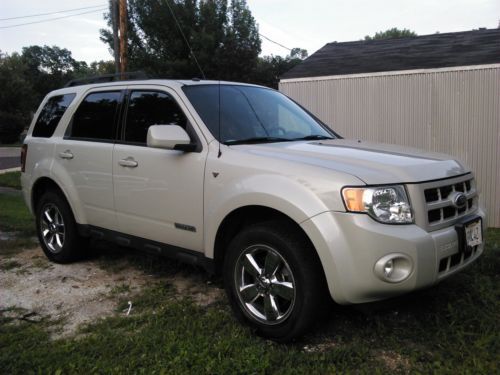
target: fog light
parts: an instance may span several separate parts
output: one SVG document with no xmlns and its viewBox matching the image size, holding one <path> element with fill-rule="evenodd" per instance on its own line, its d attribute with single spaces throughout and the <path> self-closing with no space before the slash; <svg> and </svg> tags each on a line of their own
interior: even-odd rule
<svg viewBox="0 0 500 375">
<path fill-rule="evenodd" d="M 392 283 L 398 283 L 403 281 L 407 279 L 411 274 L 413 270 L 413 263 L 410 257 L 404 254 L 398 253 L 389 254 L 379 259 L 376 263 L 374 268 L 374 272 L 378 278 L 384 281 Z"/>
<path fill-rule="evenodd" d="M 384 273 L 387 278 L 390 278 L 393 272 L 394 268 L 394 263 L 392 259 L 388 261 L 387 261 L 384 266 Z"/>
</svg>

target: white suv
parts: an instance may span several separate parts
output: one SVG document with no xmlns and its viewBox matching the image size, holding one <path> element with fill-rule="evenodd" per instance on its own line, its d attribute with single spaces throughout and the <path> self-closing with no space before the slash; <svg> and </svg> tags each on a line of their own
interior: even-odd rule
<svg viewBox="0 0 500 375">
<path fill-rule="evenodd" d="M 328 294 L 339 304 L 353 304 L 381 300 L 435 284 L 476 260 L 483 250 L 484 211 L 478 206 L 478 194 L 472 172 L 452 157 L 399 147 L 343 139 L 319 120 L 281 93 L 264 87 L 229 82 L 148 80 L 115 82 L 69 87 L 49 93 L 35 115 L 22 150 L 22 182 L 25 201 L 35 215 L 39 240 L 47 257 L 62 264 L 84 255 L 88 237 L 107 240 L 197 264 L 224 277 L 226 291 L 236 315 L 265 336 L 284 342 L 303 333 L 319 314 Z"/>
</svg>

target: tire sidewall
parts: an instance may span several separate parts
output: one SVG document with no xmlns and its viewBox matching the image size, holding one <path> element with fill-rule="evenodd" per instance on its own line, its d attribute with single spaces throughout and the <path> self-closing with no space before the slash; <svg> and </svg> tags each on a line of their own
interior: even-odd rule
<svg viewBox="0 0 500 375">
<path fill-rule="evenodd" d="M 53 191 L 46 191 L 36 205 L 36 229 L 38 238 L 43 251 L 50 260 L 59 263 L 67 263 L 77 259 L 80 255 L 81 244 L 78 240 L 79 238 L 75 221 L 71 210 L 66 200 L 57 193 Z M 41 217 L 43 209 L 48 204 L 52 204 L 56 206 L 60 213 L 64 222 L 65 230 L 64 243 L 61 251 L 56 253 L 52 252 L 46 245 L 41 232 Z"/>
<path fill-rule="evenodd" d="M 306 245 L 302 239 L 292 235 L 286 236 L 284 232 L 273 230 L 271 226 L 257 225 L 244 230 L 230 242 L 224 265 L 224 282 L 229 300 L 238 319 L 248 324 L 261 335 L 280 341 L 287 341 L 301 333 L 305 327 L 309 325 L 312 313 L 307 307 L 315 304 L 313 295 L 309 293 L 310 289 L 316 287 L 314 279 L 308 273 L 309 269 L 303 263 L 303 252 L 311 249 L 303 249 Z M 287 262 L 293 275 L 296 293 L 295 300 L 292 312 L 283 322 L 273 325 L 267 325 L 258 321 L 248 313 L 237 294 L 234 275 L 236 264 L 242 252 L 250 246 L 258 244 L 270 246 L 278 252 Z"/>
</svg>

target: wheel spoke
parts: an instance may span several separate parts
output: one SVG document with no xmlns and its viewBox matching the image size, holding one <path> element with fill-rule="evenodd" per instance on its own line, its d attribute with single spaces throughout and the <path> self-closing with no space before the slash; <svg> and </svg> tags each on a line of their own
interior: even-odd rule
<svg viewBox="0 0 500 375">
<path fill-rule="evenodd" d="M 58 246 L 62 248 L 63 246 L 63 239 L 61 239 L 61 235 L 58 233 L 55 234 L 56 241 L 58 245 Z"/>
<path fill-rule="evenodd" d="M 292 300 L 294 296 L 294 288 L 292 283 L 288 282 L 274 281 L 271 288 L 272 292 L 277 295 L 287 300 Z"/>
<path fill-rule="evenodd" d="M 38 230 L 42 237 L 45 245 L 52 253 L 57 253 L 63 250 L 65 238 L 65 230 L 64 219 L 57 205 L 53 203 L 48 203 L 42 208 Z"/>
<path fill-rule="evenodd" d="M 255 301 L 259 295 L 259 292 L 256 285 L 255 284 L 251 284 L 244 287 L 240 290 L 240 293 L 245 303 L 251 303 Z"/>
<path fill-rule="evenodd" d="M 279 315 L 279 312 L 277 304 L 275 298 L 271 294 L 267 294 L 264 298 L 264 312 L 267 320 L 273 321 L 277 319 Z"/>
<path fill-rule="evenodd" d="M 50 215 L 49 212 L 49 210 L 45 210 L 44 215 L 44 216 L 48 222 L 48 223 L 52 223 L 53 221 L 53 220 Z"/>
<path fill-rule="evenodd" d="M 275 274 L 281 262 L 280 258 L 277 254 L 272 251 L 268 251 L 265 260 L 264 270 L 266 275 L 269 277 Z"/>
<path fill-rule="evenodd" d="M 257 263 L 252 254 L 246 254 L 244 258 L 243 259 L 243 264 L 244 270 L 254 277 L 261 275 L 262 271 L 262 270 Z"/>
<path fill-rule="evenodd" d="M 251 318 L 263 324 L 270 325 L 275 325 L 287 319 L 294 310 L 296 296 L 295 289 L 295 279 L 285 257 L 276 249 L 264 244 L 255 244 L 246 248 L 240 255 L 235 266 L 233 275 L 237 294 L 242 307 Z"/>
</svg>

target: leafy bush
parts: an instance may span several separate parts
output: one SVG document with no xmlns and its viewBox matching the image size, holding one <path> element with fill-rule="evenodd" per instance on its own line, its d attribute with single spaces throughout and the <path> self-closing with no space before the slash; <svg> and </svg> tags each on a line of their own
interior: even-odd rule
<svg viewBox="0 0 500 375">
<path fill-rule="evenodd" d="M 5 144 L 14 143 L 19 141 L 20 135 L 27 124 L 27 120 L 26 117 L 18 114 L 13 114 L 5 112 L 0 112 L 0 143 Z"/>
</svg>

